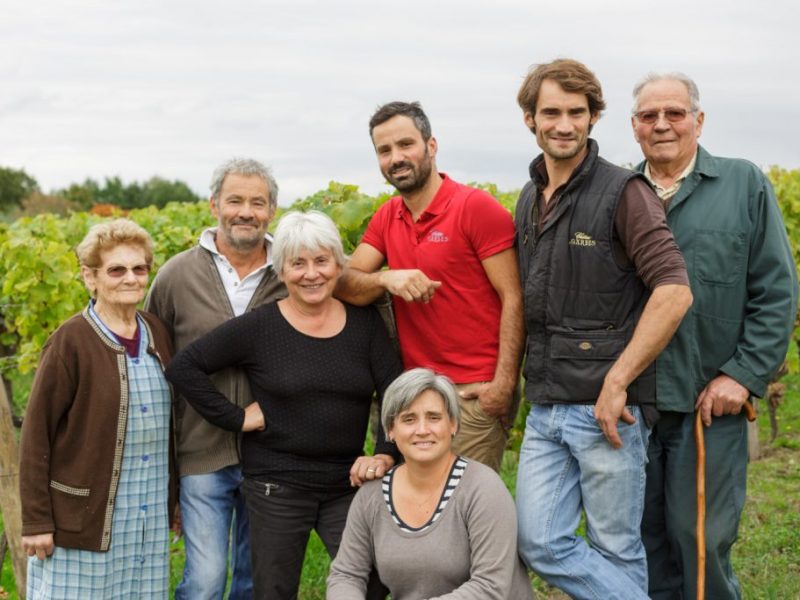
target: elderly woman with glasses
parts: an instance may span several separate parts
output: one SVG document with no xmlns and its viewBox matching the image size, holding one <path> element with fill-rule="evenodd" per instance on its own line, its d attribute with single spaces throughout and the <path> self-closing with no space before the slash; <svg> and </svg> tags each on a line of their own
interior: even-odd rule
<svg viewBox="0 0 800 600">
<path fill-rule="evenodd" d="M 136 310 L 145 294 L 154 248 L 149 233 L 130 220 L 118 219 L 93 226 L 77 248 L 82 278 L 92 297 L 85 310 L 63 323 L 45 343 L 29 400 L 22 429 L 20 473 L 23 545 L 29 556 L 27 598 L 83 599 L 88 598 L 166 598 L 168 593 L 168 490 L 172 491 L 170 472 L 170 439 L 171 393 L 162 372 L 172 353 L 170 339 L 163 325 L 153 316 Z"/>
<path fill-rule="evenodd" d="M 506 487 L 494 471 L 480 463 L 455 455 L 452 451 L 452 440 L 459 426 L 459 407 L 456 390 L 450 380 L 427 369 L 417 368 L 404 373 L 391 384 L 384 396 L 381 419 L 385 430 L 404 458 L 404 462 L 391 470 L 379 481 L 363 486 L 352 503 L 339 552 L 331 567 L 327 591 L 327 600 L 363 600 L 370 569 L 377 567 L 394 600 L 415 600 L 435 597 L 456 600 L 525 600 L 533 597 L 531 585 L 517 553 L 517 527 L 514 504 Z"/>
<path fill-rule="evenodd" d="M 316 530 L 332 557 L 337 553 L 349 506 L 360 483 L 379 478 L 395 463 L 396 451 L 379 431 L 374 456 L 362 456 L 373 394 L 380 396 L 402 369 L 380 316 L 373 308 L 348 306 L 332 296 L 346 260 L 336 226 L 323 212 L 288 212 L 277 225 L 273 246 L 273 263 L 287 289 L 288 298 L 262 306 L 224 324 L 178 353 L 166 376 L 206 420 L 225 429 L 244 432 L 241 446 L 245 497 L 251 531 L 251 550 L 255 597 L 282 600 L 296 599 L 309 531 Z M 245 370 L 255 402 L 246 408 L 238 407 L 214 387 L 209 375 L 231 366 Z M 369 597 L 382 597 L 386 594 L 374 578 Z"/>
</svg>

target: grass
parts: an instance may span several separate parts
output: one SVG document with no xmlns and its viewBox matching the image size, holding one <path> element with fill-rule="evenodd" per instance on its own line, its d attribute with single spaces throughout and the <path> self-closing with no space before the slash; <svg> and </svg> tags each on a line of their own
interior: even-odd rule
<svg viewBox="0 0 800 600">
<path fill-rule="evenodd" d="M 778 408 L 779 435 L 771 445 L 762 441 L 769 439 L 769 427 L 766 414 L 760 415 L 758 422 L 763 454 L 763 458 L 749 466 L 747 500 L 739 531 L 739 540 L 733 549 L 733 564 L 741 583 L 745 598 L 770 599 L 797 598 L 800 591 L 800 374 L 784 378 L 787 385 L 786 401 Z"/>
<path fill-rule="evenodd" d="M 779 435 L 772 444 L 768 444 L 769 424 L 765 409 L 758 420 L 763 457 L 749 467 L 747 501 L 739 532 L 739 540 L 733 549 L 733 563 L 742 585 L 745 598 L 774 600 L 798 598 L 800 587 L 800 374 L 783 379 L 788 384 L 785 403 L 778 409 Z M 303 600 L 324 600 L 324 584 L 330 561 L 320 540 L 312 533 L 306 556 L 299 598 Z M 0 576 L 0 600 L 17 598 L 9 556 L 6 556 Z M 183 545 L 181 541 L 171 548 L 171 590 L 180 580 L 183 561 Z M 513 492 L 516 476 L 516 453 L 509 451 L 505 455 L 501 477 Z M 567 598 L 532 575 L 532 583 L 539 597 L 552 600 Z"/>
</svg>

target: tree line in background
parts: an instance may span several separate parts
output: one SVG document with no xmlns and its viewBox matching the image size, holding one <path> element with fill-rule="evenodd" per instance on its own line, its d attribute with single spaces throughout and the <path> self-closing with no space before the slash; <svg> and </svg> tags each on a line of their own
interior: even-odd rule
<svg viewBox="0 0 800 600">
<path fill-rule="evenodd" d="M 91 180 L 70 186 L 59 197 L 81 205 L 84 210 L 68 209 L 65 214 L 42 213 L 0 222 L 0 372 L 7 385 L 16 381 L 24 387 L 37 363 L 41 348 L 50 333 L 64 320 L 84 307 L 88 297 L 79 276 L 79 269 L 74 249 L 91 225 L 107 217 L 84 209 L 100 203 L 113 205 L 111 215 L 125 214 L 149 231 L 155 242 L 154 271 L 174 254 L 195 245 L 200 230 L 215 223 L 206 202 L 192 193 L 184 183 L 153 178 L 142 184 L 123 185 L 117 176 L 101 185 Z M 358 186 L 331 182 L 327 188 L 293 203 L 289 209 L 316 209 L 325 212 L 337 223 L 346 252 L 352 252 L 358 243 L 368 222 L 374 213 L 390 196 L 388 192 L 374 196 L 361 193 Z M 800 169 L 790 170 L 774 167 L 768 173 L 783 213 L 795 260 L 800 262 Z M 36 181 L 22 171 L 0 168 L 0 212 L 10 205 L 13 210 L 24 208 L 25 201 L 40 193 Z M 502 192 L 493 184 L 471 184 L 490 193 L 513 214 L 519 191 Z M 23 413 L 26 395 L 23 389 L 14 394 L 17 414 Z M 795 341 L 800 343 L 800 331 L 795 332 Z M 284 209 L 279 209 L 273 227 Z M 144 208 L 147 199 L 156 199 Z"/>
<path fill-rule="evenodd" d="M 201 200 L 185 183 L 177 180 L 171 181 L 155 176 L 143 182 L 123 183 L 119 176 L 106 177 L 102 183 L 89 178 L 82 183 L 74 183 L 65 188 L 44 193 L 35 178 L 27 174 L 24 170 L 0 167 L 0 219 L 9 221 L 26 216 L 48 213 L 65 216 L 71 212 L 86 211 L 97 205 L 112 205 L 124 210 L 154 206 L 161 208 L 170 202 L 197 202 Z"/>
</svg>

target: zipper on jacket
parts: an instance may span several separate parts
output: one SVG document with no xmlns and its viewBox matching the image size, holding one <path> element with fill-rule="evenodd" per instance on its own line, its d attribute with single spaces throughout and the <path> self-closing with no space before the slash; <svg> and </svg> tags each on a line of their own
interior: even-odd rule
<svg viewBox="0 0 800 600">
<path fill-rule="evenodd" d="M 525 234 L 523 242 L 524 247 L 527 243 L 529 234 L 528 231 L 532 231 L 532 242 L 531 253 L 534 251 L 539 237 L 539 224 L 538 226 L 539 209 L 538 200 L 539 192 L 538 189 L 534 196 L 531 209 L 531 226 Z"/>
</svg>

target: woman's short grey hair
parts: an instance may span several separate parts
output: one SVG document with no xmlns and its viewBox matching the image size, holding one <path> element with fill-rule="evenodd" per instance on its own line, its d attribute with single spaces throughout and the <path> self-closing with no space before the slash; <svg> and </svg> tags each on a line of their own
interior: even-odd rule
<svg viewBox="0 0 800 600">
<path fill-rule="evenodd" d="M 271 169 L 255 159 L 236 158 L 232 158 L 216 168 L 213 174 L 210 187 L 212 197 L 218 205 L 220 200 L 219 195 L 225 178 L 231 174 L 235 174 L 249 176 L 258 176 L 262 178 L 267 185 L 269 193 L 269 204 L 272 209 L 277 208 L 278 190 L 278 186 L 272 174 Z"/>
<path fill-rule="evenodd" d="M 681 82 L 686 86 L 690 100 L 690 108 L 692 112 L 696 112 L 700 111 L 700 97 L 699 90 L 695 82 L 688 76 L 681 72 L 672 72 L 668 73 L 649 73 L 635 85 L 633 90 L 634 106 L 631 114 L 636 114 L 639 110 L 639 105 L 640 95 L 643 89 L 646 85 L 660 81 L 669 80 Z"/>
<path fill-rule="evenodd" d="M 272 249 L 274 268 L 281 277 L 286 262 L 299 256 L 303 250 L 313 251 L 323 249 L 330 250 L 336 262 L 340 267 L 344 267 L 347 260 L 338 230 L 334 222 L 325 214 L 319 211 L 312 210 L 307 212 L 293 211 L 285 213 L 280 220 L 275 231 Z"/>
<path fill-rule="evenodd" d="M 437 393 L 442 397 L 448 416 L 460 426 L 460 411 L 457 392 L 455 387 L 451 380 L 444 376 L 435 374 L 432 370 L 424 368 L 414 368 L 403 373 L 389 385 L 384 394 L 381 413 L 381 422 L 386 433 L 390 430 L 396 417 L 410 406 L 423 392 L 431 390 Z"/>
<path fill-rule="evenodd" d="M 128 245 L 141 248 L 144 252 L 145 261 L 148 267 L 152 267 L 153 257 L 153 241 L 148 232 L 138 224 L 126 218 L 118 218 L 93 225 L 76 248 L 76 254 L 80 265 L 92 268 L 98 268 L 102 266 L 101 254 L 120 245 Z"/>
</svg>

